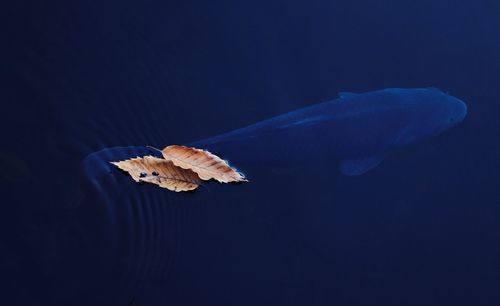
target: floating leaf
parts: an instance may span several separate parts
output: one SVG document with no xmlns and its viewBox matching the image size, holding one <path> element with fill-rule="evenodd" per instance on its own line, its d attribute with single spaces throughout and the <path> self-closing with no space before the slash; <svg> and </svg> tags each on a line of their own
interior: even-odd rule
<svg viewBox="0 0 500 306">
<path fill-rule="evenodd" d="M 188 169 L 184 169 L 176 166 L 170 161 L 152 156 L 145 156 L 111 163 L 123 170 L 128 172 L 136 182 L 145 182 L 155 184 L 163 188 L 178 192 L 181 191 L 188 191 L 196 189 L 201 183 L 200 179 L 196 173 Z"/>
<path fill-rule="evenodd" d="M 171 161 L 175 165 L 184 169 L 189 169 L 197 173 L 202 180 L 207 180 L 214 179 L 222 183 L 247 181 L 242 173 L 238 172 L 236 169 L 229 166 L 228 162 L 205 150 L 189 147 L 177 145 L 170 145 L 161 150 L 155 149 L 160 151 L 165 159 Z"/>
</svg>

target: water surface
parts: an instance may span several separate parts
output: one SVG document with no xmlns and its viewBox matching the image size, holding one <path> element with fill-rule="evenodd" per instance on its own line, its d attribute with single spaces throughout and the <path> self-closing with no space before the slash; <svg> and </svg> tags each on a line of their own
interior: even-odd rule
<svg viewBox="0 0 500 306">
<path fill-rule="evenodd" d="M 113 1 L 92 3 L 18 1 L 2 5 L 3 38 L 0 97 L 3 108 L 0 158 L 3 213 L 0 225 L 0 274 L 4 281 L 2 299 L 10 305 L 128 305 L 133 298 L 138 305 L 499 305 L 500 205 L 498 160 L 500 56 L 499 4 L 494 1 L 313 1 L 202 2 Z M 362 177 L 339 176 L 336 164 L 287 169 L 248 169 L 252 183 L 227 187 L 214 184 L 190 194 L 177 194 L 149 186 L 138 186 L 126 175 L 112 175 L 96 183 L 87 179 L 81 163 L 88 154 L 113 146 L 163 145 L 189 142 L 215 135 L 279 114 L 336 97 L 339 91 L 361 92 L 390 87 L 418 87 L 435 86 L 468 102 L 469 114 L 463 124 L 437 138 L 388 158 L 380 167 Z"/>
</svg>

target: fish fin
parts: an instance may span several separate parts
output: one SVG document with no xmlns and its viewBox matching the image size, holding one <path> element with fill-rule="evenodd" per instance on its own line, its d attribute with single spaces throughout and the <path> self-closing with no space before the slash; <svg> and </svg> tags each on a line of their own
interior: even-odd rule
<svg viewBox="0 0 500 306">
<path fill-rule="evenodd" d="M 351 92 L 339 92 L 338 95 L 340 98 L 345 98 L 354 97 L 358 95 L 359 95 L 359 94 Z"/>
<path fill-rule="evenodd" d="M 346 175 L 353 176 L 361 175 L 365 173 L 378 166 L 383 160 L 385 156 L 368 156 L 370 157 L 365 157 L 345 160 L 341 161 L 339 169 L 342 173 Z"/>
</svg>

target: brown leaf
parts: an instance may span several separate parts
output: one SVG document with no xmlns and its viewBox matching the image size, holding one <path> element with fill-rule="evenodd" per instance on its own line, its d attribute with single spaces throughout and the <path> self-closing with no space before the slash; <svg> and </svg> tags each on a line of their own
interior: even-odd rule
<svg viewBox="0 0 500 306">
<path fill-rule="evenodd" d="M 242 173 L 238 172 L 236 169 L 229 166 L 228 162 L 205 150 L 190 147 L 175 145 L 170 145 L 161 150 L 163 157 L 167 160 L 172 161 L 173 164 L 184 169 L 189 169 L 197 173 L 202 180 L 207 180 L 214 179 L 222 183 L 247 181 Z"/>
<path fill-rule="evenodd" d="M 190 170 L 181 168 L 176 166 L 170 161 L 152 156 L 144 156 L 116 162 L 110 162 L 123 170 L 128 172 L 136 182 L 145 182 L 155 184 L 163 188 L 178 192 L 181 191 L 188 191 L 196 189 L 201 183 L 200 179 L 196 173 Z"/>
</svg>

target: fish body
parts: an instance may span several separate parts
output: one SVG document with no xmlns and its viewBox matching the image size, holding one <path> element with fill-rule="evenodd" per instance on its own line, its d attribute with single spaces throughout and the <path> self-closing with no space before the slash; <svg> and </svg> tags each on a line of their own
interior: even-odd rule
<svg viewBox="0 0 500 306">
<path fill-rule="evenodd" d="M 425 88 L 411 89 L 392 88 L 364 93 L 340 93 L 338 99 L 310 106 L 265 120 L 233 131 L 188 144 L 192 146 L 207 149 L 239 165 L 257 164 L 270 167 L 277 167 L 312 162 L 340 161 L 340 169 L 344 174 L 353 175 L 362 174 L 378 165 L 387 153 L 399 148 L 420 142 L 454 126 L 463 120 L 467 113 L 467 107 L 464 102 L 435 88 Z"/>
<path fill-rule="evenodd" d="M 287 167 L 315 163 L 324 166 L 338 161 L 340 171 L 347 175 L 360 175 L 379 165 L 388 152 L 423 141 L 456 125 L 464 119 L 467 113 L 467 107 L 464 102 L 435 88 L 422 88 L 412 89 L 390 88 L 364 93 L 340 93 L 337 99 L 313 105 L 293 111 L 232 131 L 187 144 L 189 146 L 208 150 L 228 160 L 243 171 L 248 167 L 263 169 Z M 134 157 L 140 153 L 146 155 L 153 152 L 143 147 L 117 147 L 105 149 L 89 155 L 85 163 L 87 172 L 91 177 L 110 172 L 109 162 Z"/>
</svg>

